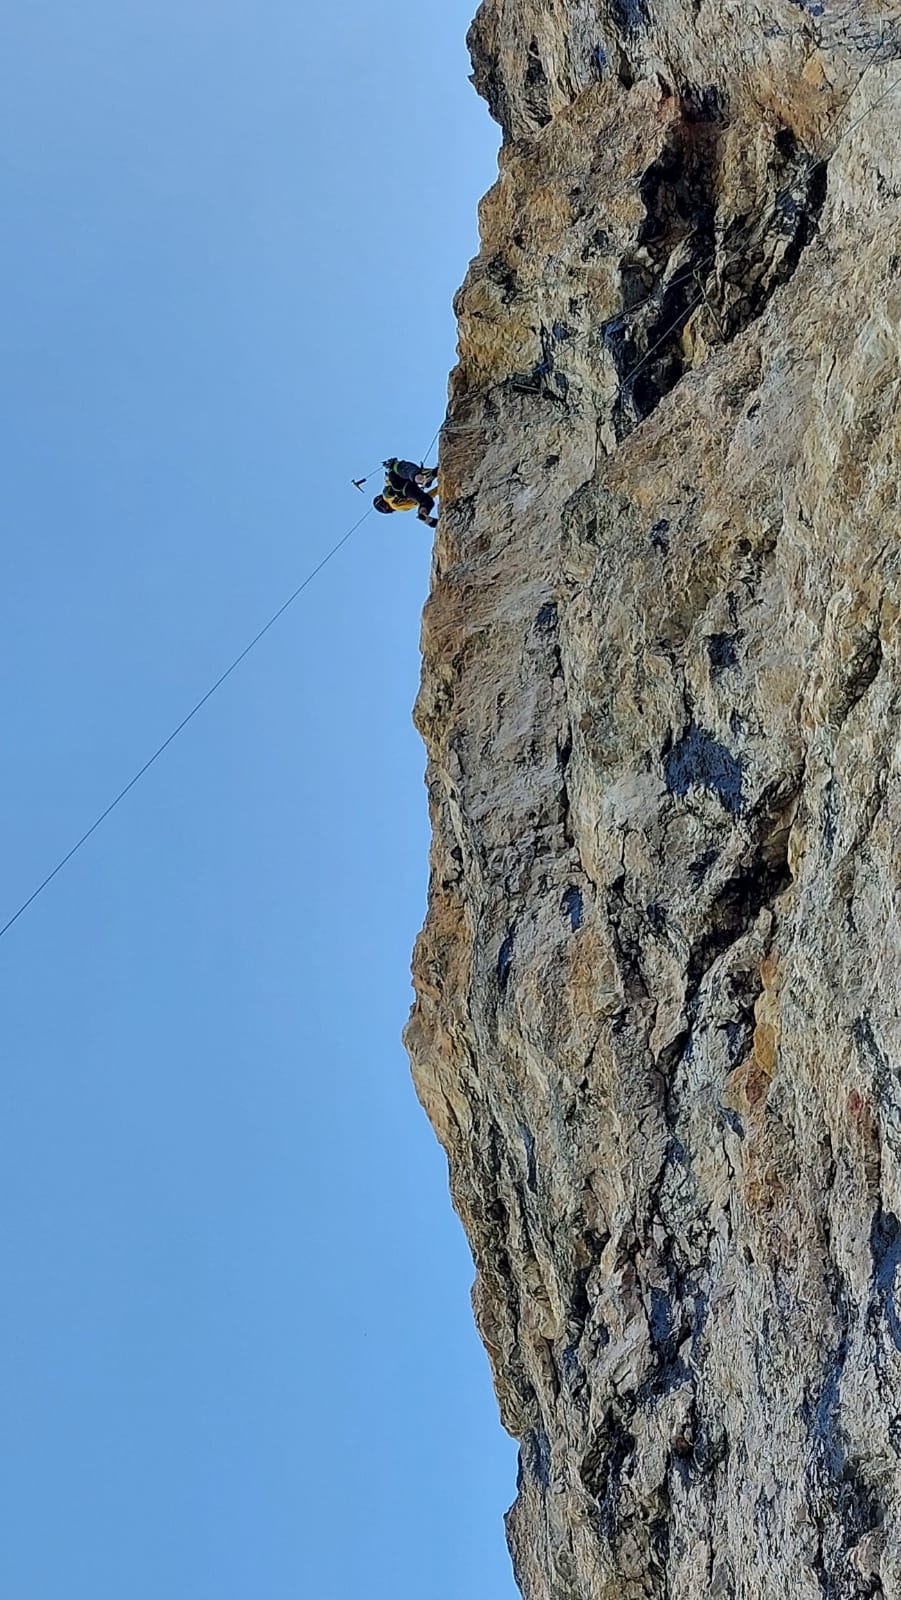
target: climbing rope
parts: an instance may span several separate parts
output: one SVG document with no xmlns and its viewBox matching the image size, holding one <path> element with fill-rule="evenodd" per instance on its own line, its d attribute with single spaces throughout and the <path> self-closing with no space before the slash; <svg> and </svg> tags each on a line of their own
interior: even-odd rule
<svg viewBox="0 0 901 1600">
<path fill-rule="evenodd" d="M 0 939 L 4 936 L 103 823 L 263 638 L 373 512 L 370 507 L 347 531 L 294 590 L 218 677 L 74 844 L 0 928 Z"/>
<path fill-rule="evenodd" d="M 427 463 L 430 454 L 441 433 L 444 424 L 441 422 L 432 437 L 422 457 L 423 463 Z"/>
<path fill-rule="evenodd" d="M 892 93 L 901 88 L 901 76 L 884 90 L 861 115 L 852 122 L 847 128 L 842 131 L 841 139 L 845 139 Z M 863 73 L 857 87 L 859 88 Z M 870 69 L 866 67 L 864 72 Z M 845 107 L 841 107 L 843 112 Z"/>
<path fill-rule="evenodd" d="M 6 934 L 94 834 L 256 646 L 372 513 L 370 507 L 344 534 L 294 590 L 218 677 L 59 861 L 0 928 L 0 939 Z M 617 386 L 613 399 L 622 397 L 636 375 L 655 352 L 707 297 L 702 286 L 700 292 L 680 313 Z M 890 84 L 840 135 L 845 139 L 886 99 L 901 88 L 901 76 Z M 444 422 L 437 428 L 422 458 L 426 462 L 435 443 L 445 431 L 452 434 L 475 431 L 485 424 L 458 426 Z M 855 89 L 856 93 L 883 43 L 881 38 L 862 70 Z M 847 106 L 847 100 L 826 130 L 823 145 Z M 380 469 L 374 468 L 365 478 L 351 480 L 359 490 Z M 488 393 L 501 384 L 495 383 L 476 393 Z"/>
<path fill-rule="evenodd" d="M 373 468 L 365 477 L 351 479 L 351 484 L 362 493 L 365 484 L 383 468 L 381 462 L 377 467 Z"/>
</svg>

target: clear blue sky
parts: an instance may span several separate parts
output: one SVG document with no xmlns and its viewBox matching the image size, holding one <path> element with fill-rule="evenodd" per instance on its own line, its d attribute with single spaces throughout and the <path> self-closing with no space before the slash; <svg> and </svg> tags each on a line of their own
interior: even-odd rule
<svg viewBox="0 0 901 1600">
<path fill-rule="evenodd" d="M 420 745 L 411 725 L 429 534 L 410 516 L 371 519 L 0 946 L 2 1041 L 0 1591 L 17 1600 L 512 1600 L 501 1515 L 514 1493 L 515 1449 L 502 1433 L 468 1302 L 470 1256 L 448 1200 L 443 1159 L 413 1095 L 399 1037 L 409 1003 L 409 952 L 424 909 L 428 844 Z M 290 0 L 24 0 L 7 8 L 0 76 L 3 520 L 0 602 L 2 921 L 362 508 L 348 481 L 390 453 L 419 454 L 441 420 L 454 345 L 451 295 L 476 247 L 476 202 L 495 172 L 496 132 L 468 83 L 464 38 L 471 0 L 306 6 Z"/>
</svg>

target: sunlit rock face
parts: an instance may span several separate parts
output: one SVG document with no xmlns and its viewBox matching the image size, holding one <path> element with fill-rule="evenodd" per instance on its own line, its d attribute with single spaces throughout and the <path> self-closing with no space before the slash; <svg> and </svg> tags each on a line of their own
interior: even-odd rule
<svg viewBox="0 0 901 1600">
<path fill-rule="evenodd" d="M 423 676 L 416 717 L 427 746 L 433 841 L 429 914 L 414 957 L 416 1000 L 407 1036 L 418 1093 L 449 1158 L 453 1198 L 475 1253 L 474 1302 L 505 1425 L 521 1442 L 521 1473 L 507 1534 L 525 1600 L 825 1600 L 901 1594 L 901 468 L 901 17 L 889 0 L 486 0 L 470 32 L 475 81 L 503 128 L 499 180 L 481 206 L 481 249 L 458 296 L 460 352 L 441 449 L 442 512 L 423 630 Z"/>
</svg>

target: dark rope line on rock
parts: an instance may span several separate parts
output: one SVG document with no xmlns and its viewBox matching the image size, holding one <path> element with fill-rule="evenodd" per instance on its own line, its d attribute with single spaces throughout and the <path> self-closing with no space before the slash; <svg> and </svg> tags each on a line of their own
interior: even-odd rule
<svg viewBox="0 0 901 1600">
<path fill-rule="evenodd" d="M 708 264 L 715 259 L 714 253 L 709 253 L 670 279 L 662 279 L 648 296 L 623 312 L 615 313 L 613 318 L 599 325 L 579 332 L 570 332 L 566 340 L 568 344 L 579 345 L 598 338 L 607 322 L 626 315 L 634 317 L 654 303 L 659 303 L 661 294 L 696 276 L 698 267 Z M 456 425 L 445 421 L 439 428 L 431 443 L 441 434 L 448 433 L 455 434 L 477 431 L 484 423 Z M 500 379 L 481 389 L 471 391 L 463 398 L 467 400 L 479 398 L 502 386 L 508 379 Z M 671 332 L 673 328 L 686 313 L 682 311 L 667 331 Z"/>
<path fill-rule="evenodd" d="M 623 395 L 634 377 L 656 351 L 680 325 L 686 321 L 705 297 L 703 289 L 674 319 L 634 366 L 619 382 L 610 399 L 610 404 Z M 483 421 L 478 423 L 458 425 L 446 423 L 438 431 L 442 434 L 458 435 L 478 432 L 487 425 Z M 503 379 L 465 396 L 467 400 L 486 396 L 495 389 L 502 387 L 509 380 Z M 640 310 L 650 303 L 650 299 L 633 309 Z M 683 275 L 686 279 L 694 274 L 690 271 Z M 681 282 L 681 278 L 672 281 Z"/>
<path fill-rule="evenodd" d="M 0 929 L 0 939 L 4 936 L 122 801 L 287 610 L 372 513 L 370 507 L 327 553 L 267 621 L 220 675 L 100 814 Z"/>
<path fill-rule="evenodd" d="M 879 53 L 884 47 L 885 39 L 884 18 L 880 17 L 880 36 L 866 57 L 852 92 L 836 110 L 826 129 L 821 142 L 820 159 L 831 159 L 840 143 L 893 89 L 901 86 L 901 79 L 891 86 L 848 128 L 842 131 L 836 144 L 827 152 L 825 147 L 832 132 L 840 121 L 850 102 L 858 91 L 871 67 L 876 64 Z"/>
<path fill-rule="evenodd" d="M 615 393 L 615 398 L 619 398 L 640 369 L 675 330 L 680 322 L 686 321 L 703 300 L 707 303 L 719 327 L 719 322 L 708 300 L 705 289 L 701 285 L 699 294 L 679 315 L 674 322 L 649 349 L 619 384 Z M 901 87 L 901 77 L 885 89 L 877 98 L 840 136 L 843 141 L 891 93 Z M 870 66 L 871 61 L 863 70 L 857 84 L 858 88 Z"/>
<path fill-rule="evenodd" d="M 679 314 L 673 322 L 649 348 L 644 354 L 639 362 L 627 373 L 618 386 L 616 393 L 618 398 L 623 395 L 635 376 L 660 346 L 668 340 L 671 334 L 679 328 L 680 324 L 686 325 L 688 319 L 705 297 L 703 289 Z"/>
<path fill-rule="evenodd" d="M 898 78 L 886 88 L 860 116 L 841 132 L 839 143 L 849 136 L 890 94 L 901 88 L 901 78 Z M 858 89 L 862 79 L 869 67 L 866 67 L 858 83 Z M 834 149 L 830 154 L 835 154 Z"/>
</svg>

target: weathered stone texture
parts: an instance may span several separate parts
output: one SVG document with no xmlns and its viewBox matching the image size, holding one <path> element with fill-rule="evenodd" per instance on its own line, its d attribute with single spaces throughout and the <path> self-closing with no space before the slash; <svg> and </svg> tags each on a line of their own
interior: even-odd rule
<svg viewBox="0 0 901 1600">
<path fill-rule="evenodd" d="M 418 1092 L 449 1157 L 452 1193 L 476 1257 L 475 1309 L 506 1427 L 522 1441 L 520 1483 L 507 1531 L 525 1600 L 634 1600 L 639 1597 L 825 1600 L 901 1594 L 901 515 L 901 25 L 897 5 L 691 0 L 485 0 L 471 32 L 475 79 L 504 128 L 499 181 L 481 206 L 482 248 L 458 297 L 460 352 L 441 449 L 443 507 L 423 634 L 424 668 L 416 719 L 426 741 L 434 834 L 429 912 L 415 955 L 416 1002 L 407 1035 Z"/>
</svg>

